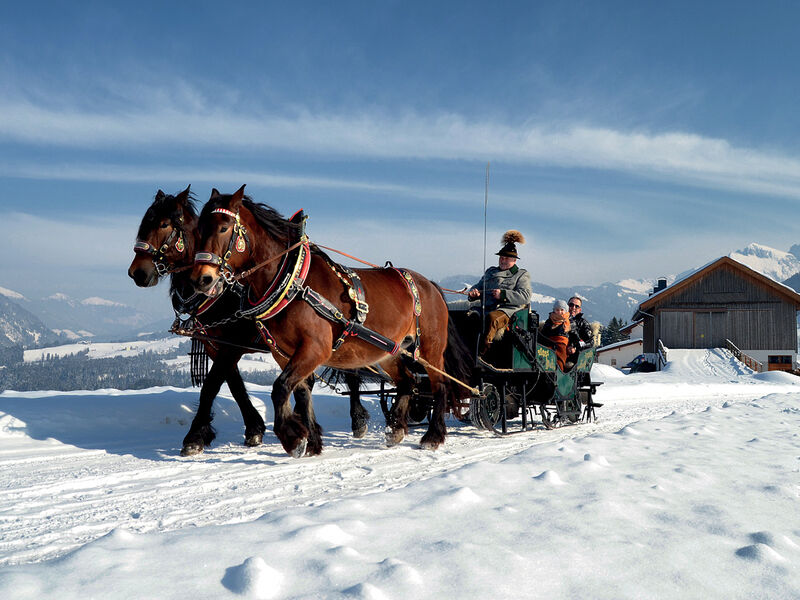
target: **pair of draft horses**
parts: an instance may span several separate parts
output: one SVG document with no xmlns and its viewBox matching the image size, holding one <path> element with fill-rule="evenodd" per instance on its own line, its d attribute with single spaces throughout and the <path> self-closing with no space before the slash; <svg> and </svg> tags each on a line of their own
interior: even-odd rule
<svg viewBox="0 0 800 600">
<path fill-rule="evenodd" d="M 348 371 L 377 364 L 395 383 L 398 392 L 387 422 L 386 439 L 389 446 L 400 443 L 408 432 L 407 417 L 412 386 L 410 350 L 425 365 L 434 397 L 434 407 L 420 447 L 434 449 L 444 442 L 446 431 L 444 416 L 459 391 L 441 373 L 445 364 L 457 364 L 466 357 L 449 320 L 446 303 L 438 286 L 416 272 L 391 268 L 349 269 L 339 266 L 304 236 L 304 217 L 286 219 L 268 205 L 253 202 L 242 187 L 233 194 L 220 194 L 215 188 L 199 216 L 189 187 L 173 196 L 159 190 L 140 225 L 129 275 L 139 287 L 155 286 L 163 275 L 170 274 L 172 303 L 177 313 L 193 313 L 206 350 L 214 362 L 201 388 L 197 412 L 184 439 L 181 455 L 200 454 L 214 439 L 212 404 L 225 380 L 245 419 L 245 445 L 260 445 L 265 431 L 264 421 L 251 402 L 236 364 L 258 342 L 267 344 L 282 371 L 273 386 L 274 431 L 286 452 L 295 457 L 320 454 L 322 447 L 321 429 L 315 418 L 311 396 L 315 371 L 320 365 Z M 353 436 L 363 437 L 369 416 L 357 393 L 358 380 L 349 375 Z M 357 334 L 359 327 L 382 343 L 371 343 Z M 290 396 L 296 401 L 292 410 Z"/>
</svg>

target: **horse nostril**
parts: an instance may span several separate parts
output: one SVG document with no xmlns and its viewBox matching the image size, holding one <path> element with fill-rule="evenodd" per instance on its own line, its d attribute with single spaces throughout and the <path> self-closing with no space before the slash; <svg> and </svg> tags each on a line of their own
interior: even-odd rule
<svg viewBox="0 0 800 600">
<path fill-rule="evenodd" d="M 130 277 L 132 278 L 137 285 L 141 286 L 146 282 L 147 275 L 142 269 L 138 268 L 133 271 L 134 272 L 129 272 Z"/>
<path fill-rule="evenodd" d="M 210 286 L 214 278 L 210 275 L 203 275 L 200 279 L 201 287 L 206 288 Z"/>
</svg>

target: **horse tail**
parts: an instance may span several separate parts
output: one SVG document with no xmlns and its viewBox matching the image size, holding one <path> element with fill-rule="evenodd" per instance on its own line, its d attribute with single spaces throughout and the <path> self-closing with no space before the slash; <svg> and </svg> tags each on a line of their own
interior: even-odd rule
<svg viewBox="0 0 800 600">
<path fill-rule="evenodd" d="M 447 341 L 444 352 L 444 369 L 447 374 L 466 384 L 471 384 L 474 359 L 467 345 L 461 336 L 448 310 Z M 468 389 L 446 377 L 445 382 L 448 398 L 450 403 L 469 397 L 470 393 Z M 441 295 L 444 300 L 444 293 L 438 285 L 434 284 Z"/>
</svg>

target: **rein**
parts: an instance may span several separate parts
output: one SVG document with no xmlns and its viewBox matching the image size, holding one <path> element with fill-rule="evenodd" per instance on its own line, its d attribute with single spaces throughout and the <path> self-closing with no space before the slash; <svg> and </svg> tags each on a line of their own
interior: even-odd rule
<svg viewBox="0 0 800 600">
<path fill-rule="evenodd" d="M 349 258 L 358 262 L 377 269 L 384 268 L 377 265 L 369 262 L 358 258 L 352 255 L 342 251 L 329 247 L 318 244 L 314 245 L 318 247 L 338 254 Z M 464 295 L 468 295 L 468 292 L 463 290 L 453 290 L 439 286 L 445 292 Z"/>
<path fill-rule="evenodd" d="M 238 281 L 250 275 L 254 272 L 272 262 L 284 256 L 305 243 L 307 242 L 301 240 L 287 248 L 286 250 L 256 265 L 255 266 L 232 277 L 232 281 Z"/>
</svg>

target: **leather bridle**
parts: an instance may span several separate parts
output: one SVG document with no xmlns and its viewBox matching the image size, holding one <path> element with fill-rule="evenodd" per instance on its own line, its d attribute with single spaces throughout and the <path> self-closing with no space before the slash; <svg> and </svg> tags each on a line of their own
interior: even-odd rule
<svg viewBox="0 0 800 600">
<path fill-rule="evenodd" d="M 180 254 L 184 254 L 186 246 L 183 229 L 180 227 L 184 224 L 182 215 L 178 220 L 177 224 L 171 220 L 172 228 L 172 232 L 163 243 L 157 248 L 145 241 L 136 239 L 133 250 L 136 254 L 144 254 L 150 256 L 156 269 L 158 276 L 162 277 L 175 271 L 173 264 L 168 261 L 167 257 L 167 253 L 174 241 L 175 250 Z"/>
<path fill-rule="evenodd" d="M 250 244 L 249 238 L 245 227 L 241 222 L 239 214 L 223 208 L 218 208 L 211 211 L 211 214 L 223 214 L 234 219 L 234 223 L 233 227 L 226 251 L 222 257 L 211 252 L 197 252 L 194 259 L 195 264 L 208 264 L 217 267 L 223 280 L 229 285 L 235 282 L 233 269 L 228 262 L 233 254 L 234 249 L 240 253 L 245 251 Z"/>
</svg>

